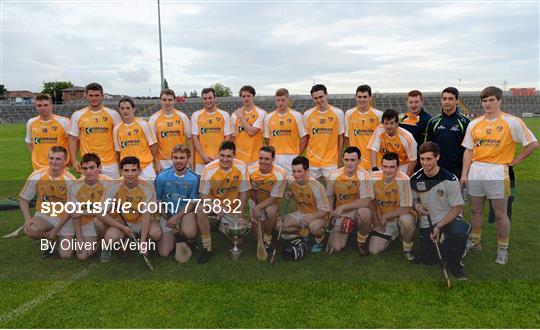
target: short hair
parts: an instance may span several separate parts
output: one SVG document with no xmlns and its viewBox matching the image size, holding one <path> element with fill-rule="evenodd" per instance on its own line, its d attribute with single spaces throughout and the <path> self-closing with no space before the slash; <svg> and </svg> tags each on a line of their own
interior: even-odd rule
<svg viewBox="0 0 540 330">
<path fill-rule="evenodd" d="M 236 154 L 236 147 L 235 143 L 231 141 L 225 141 L 227 140 L 223 141 L 222 141 L 219 147 L 219 151 L 226 150 L 232 150 L 234 154 L 235 152 Z"/>
<path fill-rule="evenodd" d="M 419 148 L 419 155 L 429 152 L 432 152 L 436 158 L 440 154 L 440 150 L 438 144 L 431 141 L 427 141 L 427 142 L 422 143 Z"/>
<path fill-rule="evenodd" d="M 280 88 L 276 91 L 275 96 L 287 96 L 288 98 L 289 94 L 289 91 L 287 89 L 283 88 Z"/>
<path fill-rule="evenodd" d="M 497 100 L 500 100 L 503 96 L 503 91 L 499 88 L 495 86 L 488 86 L 482 90 L 480 94 L 480 98 L 483 99 L 491 96 L 495 96 Z"/>
<path fill-rule="evenodd" d="M 120 162 L 120 170 L 122 170 L 125 165 L 130 165 L 128 164 L 135 165 L 136 165 L 139 170 L 140 168 L 140 161 L 137 157 L 133 156 L 128 156 L 123 158 L 122 158 Z"/>
<path fill-rule="evenodd" d="M 272 154 L 272 159 L 276 158 L 275 157 L 275 148 L 273 146 L 267 145 L 269 146 L 262 146 L 259 151 L 261 151 L 268 152 Z"/>
<path fill-rule="evenodd" d="M 327 88 L 322 84 L 315 84 L 317 85 L 313 85 L 310 91 L 310 93 L 311 95 L 316 92 L 319 91 L 323 91 L 326 96 L 327 92 Z"/>
<path fill-rule="evenodd" d="M 184 144 L 178 144 L 174 146 L 172 150 L 172 154 L 177 153 L 185 153 L 189 159 L 190 156 L 191 158 L 191 151 L 190 147 Z"/>
<path fill-rule="evenodd" d="M 242 92 L 247 92 L 254 96 L 256 95 L 256 91 L 255 91 L 254 87 L 253 87 L 249 85 L 243 85 L 239 91 L 239 95 L 241 96 Z"/>
<path fill-rule="evenodd" d="M 364 84 L 357 87 L 355 95 L 359 92 L 363 92 L 361 93 L 367 92 L 370 97 L 371 97 L 372 93 L 371 87 L 369 85 L 365 84 Z"/>
<path fill-rule="evenodd" d="M 201 92 L 201 97 L 204 94 L 210 93 L 211 92 L 215 98 L 216 94 L 215 89 L 211 87 L 207 87 L 209 88 L 204 88 Z"/>
<path fill-rule="evenodd" d="M 171 89 L 167 88 L 162 90 L 161 90 L 160 94 L 160 98 L 164 95 L 169 95 L 173 97 L 174 98 L 176 98 L 175 92 Z"/>
<path fill-rule="evenodd" d="M 383 155 L 382 160 L 390 160 L 388 161 L 395 160 L 397 162 L 397 166 L 399 166 L 399 155 L 397 153 L 393 152 L 388 152 Z"/>
<path fill-rule="evenodd" d="M 34 102 L 37 101 L 43 101 L 48 100 L 52 105 L 52 98 L 49 94 L 43 93 L 37 93 L 34 98 Z"/>
<path fill-rule="evenodd" d="M 118 105 L 120 106 L 121 103 L 126 103 L 124 102 L 130 103 L 133 108 L 134 109 L 135 109 L 135 105 L 134 100 L 130 97 L 125 96 L 123 97 L 119 100 Z"/>
<path fill-rule="evenodd" d="M 65 158 L 67 159 L 68 154 L 67 149 L 61 146 L 52 146 L 49 150 L 50 153 L 63 153 Z"/>
<path fill-rule="evenodd" d="M 100 91 L 103 95 L 103 88 L 100 84 L 93 82 L 95 83 L 91 83 L 86 86 L 86 92 L 91 91 L 89 90 L 96 91 Z"/>
<path fill-rule="evenodd" d="M 304 156 L 296 156 L 292 161 L 292 166 L 297 165 L 302 165 L 302 166 L 304 170 L 308 170 L 309 168 L 309 159 Z"/>
<path fill-rule="evenodd" d="M 358 155 L 358 159 L 362 158 L 361 157 L 361 153 L 360 149 L 355 146 L 348 146 L 344 151 L 344 153 L 356 153 Z"/>
<path fill-rule="evenodd" d="M 406 95 L 409 97 L 416 97 L 420 96 L 420 99 L 423 100 L 424 98 L 423 99 L 423 94 L 418 90 L 412 90 Z"/>
<path fill-rule="evenodd" d="M 382 121 L 386 120 L 390 120 L 395 119 L 396 123 L 400 122 L 399 121 L 399 113 L 394 109 L 387 109 L 383 112 L 382 117 Z"/>
<path fill-rule="evenodd" d="M 459 92 L 457 88 L 453 87 L 447 87 L 442 91 L 441 95 L 442 97 L 442 94 L 447 93 L 453 94 L 455 96 L 456 100 L 459 99 Z"/>
<path fill-rule="evenodd" d="M 85 153 L 81 158 L 80 163 L 81 165 L 85 163 L 94 162 L 98 168 L 101 164 L 101 160 L 99 156 L 97 154 L 93 153 Z"/>
</svg>

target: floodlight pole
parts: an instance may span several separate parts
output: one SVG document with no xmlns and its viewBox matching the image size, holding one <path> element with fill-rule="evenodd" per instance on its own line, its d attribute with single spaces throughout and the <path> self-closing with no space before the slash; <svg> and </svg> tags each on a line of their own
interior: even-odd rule
<svg viewBox="0 0 540 330">
<path fill-rule="evenodd" d="M 159 41 L 160 61 L 160 66 L 161 86 L 161 90 L 163 90 L 165 88 L 164 83 L 163 64 L 162 46 L 161 29 L 160 9 L 160 0 L 157 0 L 158 8 L 158 19 L 159 37 Z"/>
</svg>

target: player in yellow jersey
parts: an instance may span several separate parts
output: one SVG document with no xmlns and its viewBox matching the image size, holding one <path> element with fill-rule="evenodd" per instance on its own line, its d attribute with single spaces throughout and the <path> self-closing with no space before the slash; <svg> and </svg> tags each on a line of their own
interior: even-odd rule
<svg viewBox="0 0 540 330">
<path fill-rule="evenodd" d="M 493 86 L 484 89 L 480 94 L 484 115 L 473 120 L 467 128 L 462 144 L 466 149 L 463 156 L 463 166 L 461 180 L 462 185 L 467 184 L 471 202 L 472 226 L 471 241 L 468 245 L 468 249 L 481 250 L 481 234 L 483 223 L 483 210 L 486 197 L 490 200 L 494 211 L 497 227 L 498 250 L 495 262 L 504 265 L 508 260 L 508 248 L 510 229 L 510 222 L 507 212 L 507 205 L 510 192 L 510 184 L 508 166 L 514 166 L 520 163 L 530 155 L 539 145 L 533 134 L 523 121 L 517 117 L 502 112 L 501 107 L 503 94 L 502 90 Z M 516 143 L 522 143 L 523 149 L 519 155 L 515 156 Z"/>
<path fill-rule="evenodd" d="M 361 160 L 361 153 L 358 147 L 350 146 L 345 149 L 343 157 L 344 167 L 341 168 L 331 173 L 326 184 L 326 190 L 330 204 L 333 209 L 332 214 L 334 218 L 334 231 L 331 238 L 332 252 L 338 252 L 345 247 L 349 233 L 353 230 L 352 226 L 344 226 L 343 219 L 350 219 L 356 223 L 358 230 L 356 237 L 358 252 L 362 255 L 366 255 L 369 253 L 366 243 L 367 238 L 370 232 L 372 218 L 370 206 L 373 196 L 370 181 L 370 175 L 368 171 L 359 168 L 359 164 Z"/>
<path fill-rule="evenodd" d="M 32 164 L 34 171 L 48 166 L 48 153 L 50 148 L 56 145 L 64 147 L 67 151 L 68 147 L 67 133 L 69 126 L 69 119 L 65 117 L 53 114 L 53 105 L 51 96 L 47 94 L 37 94 L 34 99 L 34 102 L 38 116 L 29 119 L 26 124 L 26 136 L 25 140 L 32 156 Z"/>
<path fill-rule="evenodd" d="M 156 172 L 158 173 L 165 169 L 172 167 L 173 163 L 171 156 L 174 146 L 181 144 L 188 145 L 191 141 L 191 124 L 188 116 L 179 110 L 175 109 L 174 106 L 176 97 L 174 91 L 170 89 L 163 89 L 160 94 L 160 101 L 162 108 L 151 116 L 148 121 L 150 127 L 157 139 L 158 150 L 157 155 L 159 162 L 156 163 Z M 190 158 L 189 167 L 193 169 L 194 165 Z M 193 147 L 191 144 L 191 155 L 193 155 Z"/>
<path fill-rule="evenodd" d="M 51 203 L 57 202 L 64 203 L 67 201 L 67 192 L 69 187 L 75 179 L 66 169 L 67 157 L 67 150 L 60 146 L 54 146 L 49 150 L 48 167 L 34 171 L 29 177 L 25 185 L 19 195 L 19 206 L 24 218 L 24 232 L 31 238 L 37 240 L 46 238 L 51 230 L 58 224 L 60 215 L 53 216 L 51 211 L 52 207 Z M 69 239 L 73 238 L 73 227 L 70 220 L 59 232 L 60 236 L 58 242 L 64 239 Z M 42 248 L 44 260 L 52 255 L 55 246 L 54 242 L 49 242 L 47 248 Z M 69 258 L 72 253 L 72 249 L 68 247 L 64 249 L 59 243 L 59 254 L 61 258 Z M 36 214 L 32 217 L 30 211 L 29 202 L 37 195 Z"/>
<path fill-rule="evenodd" d="M 289 108 L 290 99 L 288 89 L 281 88 L 276 91 L 275 96 L 276 110 L 266 115 L 264 122 L 264 136 L 266 144 L 275 148 L 275 163 L 287 171 L 287 176 L 292 176 L 292 171 L 291 164 L 293 159 L 304 151 L 307 144 L 308 138 L 303 116 L 299 112 Z"/>
<path fill-rule="evenodd" d="M 304 117 L 309 137 L 306 152 L 306 156 L 310 161 L 311 166 L 310 171 L 310 175 L 317 179 L 323 176 L 327 179 L 331 172 L 337 169 L 343 149 L 343 135 L 345 131 L 344 114 L 342 110 L 328 104 L 327 95 L 327 90 L 324 85 L 318 84 L 312 87 L 310 93 L 316 105 L 304 113 Z"/>
<path fill-rule="evenodd" d="M 259 150 L 263 144 L 263 134 L 262 129 L 266 112 L 255 105 L 253 101 L 255 94 L 255 90 L 252 86 L 246 85 L 240 89 L 239 94 L 243 102 L 243 106 L 236 110 L 231 116 L 232 132 L 234 141 L 237 148 L 236 158 L 246 163 L 248 167 L 257 164 Z"/>
<path fill-rule="evenodd" d="M 159 168 L 160 164 L 157 156 L 158 150 L 158 146 L 153 132 L 150 128 L 148 122 L 140 118 L 134 117 L 135 109 L 135 102 L 129 97 L 122 97 L 119 102 L 119 111 L 122 117 L 122 122 L 115 126 L 113 133 L 115 149 L 119 154 L 119 158 L 122 159 L 129 156 L 133 156 L 139 159 L 141 167 L 141 171 L 140 176 L 144 179 L 152 180 L 156 178 L 156 173 L 154 167 Z"/>
<path fill-rule="evenodd" d="M 345 145 L 358 147 L 362 155 L 360 165 L 363 169 L 368 170 L 372 169 L 371 160 L 371 153 L 367 146 L 373 133 L 382 120 L 382 112 L 370 106 L 370 102 L 372 98 L 372 93 L 370 85 L 360 85 L 356 90 L 356 107 L 350 109 L 345 112 Z"/>
<path fill-rule="evenodd" d="M 231 141 L 223 141 L 219 147 L 218 158 L 205 166 L 202 174 L 199 188 L 200 198 L 202 201 L 202 205 L 200 209 L 196 210 L 198 227 L 201 237 L 203 248 L 197 260 L 198 263 L 206 263 L 211 256 L 212 246 L 210 231 L 210 225 L 209 214 L 216 214 L 218 219 L 222 225 L 227 225 L 229 217 L 236 218 L 241 221 L 242 212 L 246 204 L 247 191 L 250 189 L 249 177 L 245 163 L 235 159 L 236 145 Z"/>
<path fill-rule="evenodd" d="M 230 117 L 227 112 L 217 108 L 215 100 L 215 90 L 212 88 L 204 88 L 201 93 L 204 108 L 193 113 L 191 120 L 191 129 L 193 145 L 195 150 L 195 169 L 197 174 L 201 174 L 205 165 L 216 159 L 221 142 L 225 140 L 231 140 L 231 126 Z"/>
<path fill-rule="evenodd" d="M 397 111 L 393 109 L 386 109 L 382 116 L 382 124 L 377 127 L 372 136 L 369 142 L 368 147 L 371 153 L 372 171 L 378 171 L 381 163 L 382 156 L 389 152 L 393 152 L 399 155 L 400 170 L 409 176 L 412 176 L 417 160 L 417 144 L 412 134 L 406 130 L 398 126 L 399 122 L 399 115 Z"/>
<path fill-rule="evenodd" d="M 372 172 L 372 180 L 374 197 L 373 220 L 373 231 L 371 232 L 369 244 L 369 252 L 373 254 L 377 254 L 385 250 L 391 241 L 395 240 L 400 235 L 402 239 L 402 244 L 405 257 L 408 261 L 414 260 L 412 251 L 416 220 L 412 213 L 412 193 L 409 177 L 399 170 L 399 155 L 390 151 L 384 155 L 382 161 L 381 171 Z"/>
<path fill-rule="evenodd" d="M 288 178 L 288 185 L 291 191 L 286 194 L 286 198 L 293 198 L 296 203 L 297 211 L 287 214 L 283 220 L 283 234 L 298 234 L 306 241 L 308 240 L 307 235 L 311 234 L 315 237 L 315 241 L 312 246 L 311 251 L 317 253 L 322 251 L 322 242 L 324 239 L 324 233 L 325 227 L 328 222 L 331 209 L 324 186 L 318 181 L 310 176 L 309 160 L 303 156 L 297 156 L 292 162 L 293 176 Z"/>
<path fill-rule="evenodd" d="M 120 165 L 120 169 L 122 176 L 107 188 L 103 194 L 101 202 L 103 206 L 109 206 L 115 202 L 116 206 L 105 215 L 100 215 L 99 219 L 109 226 L 106 231 L 103 244 L 113 247 L 112 243 L 135 234 L 140 237 L 139 242 L 144 242 L 141 245 L 141 252 L 146 253 L 151 246 L 150 241 L 159 242 L 162 237 L 162 231 L 159 222 L 153 220 L 152 214 L 145 212 L 150 203 L 156 203 L 155 189 L 151 181 L 144 180 L 140 176 L 141 169 L 139 159 L 132 156 L 121 159 Z M 111 255 L 111 249 L 103 248 L 101 254 L 100 262 L 109 262 Z M 128 212 L 122 212 L 123 207 L 128 208 Z M 126 226 L 121 218 L 122 216 L 128 225 Z"/>
<path fill-rule="evenodd" d="M 248 168 L 251 187 L 249 202 L 252 218 L 262 221 L 264 246 L 268 254 L 271 255 L 275 248 L 272 244 L 272 233 L 275 227 L 278 216 L 279 202 L 283 196 L 286 184 L 286 171 L 278 165 L 274 164 L 275 156 L 275 149 L 271 146 L 264 146 L 260 148 L 258 164 Z"/>
<path fill-rule="evenodd" d="M 114 126 L 120 123 L 121 119 L 117 111 L 104 107 L 102 103 L 103 99 L 103 90 L 102 86 L 96 83 L 92 83 L 86 86 L 86 96 L 88 103 L 88 107 L 74 112 L 71 117 L 70 123 L 68 145 L 69 143 L 69 152 L 73 168 L 80 173 L 80 164 L 77 158 L 79 147 L 81 154 L 94 153 L 98 155 L 102 162 L 102 173 L 110 177 L 115 178 L 119 177 L 118 161 L 113 141 L 113 132 Z"/>
</svg>

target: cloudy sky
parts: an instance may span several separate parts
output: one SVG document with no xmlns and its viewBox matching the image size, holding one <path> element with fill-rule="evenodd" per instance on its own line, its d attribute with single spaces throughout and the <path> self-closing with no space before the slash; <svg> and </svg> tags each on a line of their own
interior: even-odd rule
<svg viewBox="0 0 540 330">
<path fill-rule="evenodd" d="M 449 85 L 472 91 L 493 84 L 503 87 L 504 80 L 508 87 L 540 87 L 539 68 L 539 1 L 500 2 L 340 1 L 333 2 L 279 1 L 215 1 L 197 2 L 161 1 L 162 34 L 165 78 L 179 94 L 220 82 L 231 88 L 235 94 L 242 85 L 251 83 L 261 95 L 271 95 L 278 87 L 286 87 L 294 94 L 307 94 L 313 82 L 326 83 L 330 93 L 353 93 L 357 85 L 368 82 L 376 92 L 407 91 L 414 88 L 426 91 L 438 91 Z M 94 81 L 102 83 L 108 93 L 138 96 L 158 94 L 160 84 L 157 1 L 7 1 L 1 0 L 1 80 L 8 90 L 22 90 L 41 91 L 42 81 L 69 80 L 80 87 Z"/>
</svg>

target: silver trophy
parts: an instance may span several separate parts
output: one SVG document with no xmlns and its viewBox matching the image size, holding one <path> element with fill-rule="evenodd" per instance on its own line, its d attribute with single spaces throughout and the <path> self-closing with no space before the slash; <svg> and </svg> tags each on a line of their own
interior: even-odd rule
<svg viewBox="0 0 540 330">
<path fill-rule="evenodd" d="M 236 260 L 240 259 L 242 251 L 238 247 L 238 240 L 243 237 L 247 235 L 251 230 L 250 223 L 246 222 L 240 218 L 235 218 L 225 215 L 222 219 L 226 234 L 232 239 L 234 245 L 232 249 L 229 250 L 231 259 Z"/>
</svg>

